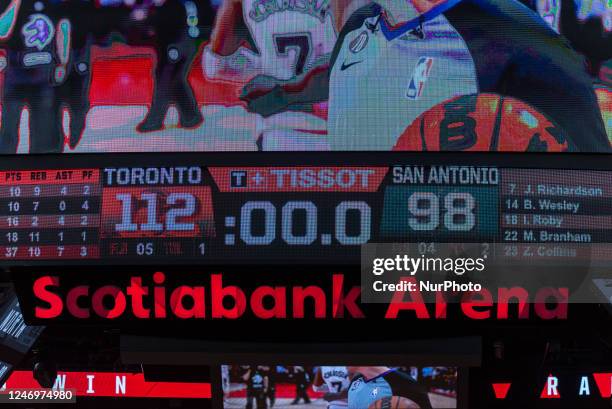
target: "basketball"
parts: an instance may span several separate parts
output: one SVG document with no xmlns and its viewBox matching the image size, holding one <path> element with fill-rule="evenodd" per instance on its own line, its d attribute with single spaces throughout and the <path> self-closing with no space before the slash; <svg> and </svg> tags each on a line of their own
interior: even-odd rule
<svg viewBox="0 0 612 409">
<path fill-rule="evenodd" d="M 485 93 L 457 97 L 433 107 L 417 118 L 402 134 L 395 145 L 394 150 L 403 151 L 506 151 L 562 152 L 570 149 L 570 144 L 561 129 L 544 115 L 526 103 L 514 98 Z"/>
</svg>

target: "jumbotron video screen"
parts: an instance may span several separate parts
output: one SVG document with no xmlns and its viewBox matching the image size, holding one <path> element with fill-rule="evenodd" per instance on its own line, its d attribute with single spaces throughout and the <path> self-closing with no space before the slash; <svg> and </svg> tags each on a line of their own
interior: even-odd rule
<svg viewBox="0 0 612 409">
<path fill-rule="evenodd" d="M 276 365 L 222 365 L 221 373 L 224 409 L 242 409 L 246 407 L 264 407 L 268 405 L 281 409 L 334 408 L 365 407 L 383 399 L 379 407 L 419 408 L 429 404 L 436 408 L 457 408 L 458 379 L 458 367 L 417 367 L 413 366 L 391 367 L 336 366 L 332 365 L 309 366 L 297 365 L 292 366 Z M 409 379 L 404 392 L 392 391 L 386 376 Z"/>
<path fill-rule="evenodd" d="M 0 2 L 0 38 L 2 79 L 2 123 L 0 145 L 1 153 L 236 151 L 351 151 L 360 150 L 609 152 L 611 109 L 610 39 L 612 7 L 608 0 L 80 0 L 7 0 Z"/>
<path fill-rule="evenodd" d="M 612 386 L 612 0 L 0 0 L 0 407 L 74 408 L 215 409 L 610 408 Z"/>
</svg>

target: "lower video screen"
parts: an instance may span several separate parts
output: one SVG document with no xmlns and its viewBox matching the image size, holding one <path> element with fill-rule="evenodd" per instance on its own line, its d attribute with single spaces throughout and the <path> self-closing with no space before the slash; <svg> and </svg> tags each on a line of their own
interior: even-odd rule
<svg viewBox="0 0 612 409">
<path fill-rule="evenodd" d="M 261 409 L 276 408 L 308 409 L 320 408 L 335 409 L 348 408 L 352 409 L 401 408 L 458 408 L 458 368 L 443 366 L 322 366 L 252 365 L 222 365 L 221 370 L 221 379 L 223 395 L 223 409 Z"/>
</svg>

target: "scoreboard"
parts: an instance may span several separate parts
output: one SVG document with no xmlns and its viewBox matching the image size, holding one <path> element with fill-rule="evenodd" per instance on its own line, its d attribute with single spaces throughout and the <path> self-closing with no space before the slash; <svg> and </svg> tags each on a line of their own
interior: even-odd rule
<svg viewBox="0 0 612 409">
<path fill-rule="evenodd" d="M 538 243 L 547 246 L 604 243 L 612 234 L 612 163 L 606 155 L 395 153 L 301 153 L 290 158 L 285 154 L 176 154 L 4 157 L 0 163 L 0 261 L 6 265 L 125 264 L 191 264 L 218 265 L 260 263 L 346 264 L 359 262 L 360 246 L 368 243 L 423 242 L 469 242 L 521 244 Z"/>
</svg>

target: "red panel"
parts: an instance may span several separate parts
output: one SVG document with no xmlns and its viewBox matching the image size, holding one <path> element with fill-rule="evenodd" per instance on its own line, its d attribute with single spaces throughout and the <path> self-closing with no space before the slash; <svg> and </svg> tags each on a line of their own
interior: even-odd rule
<svg viewBox="0 0 612 409">
<path fill-rule="evenodd" d="M 162 382 L 146 382 L 142 373 L 71 372 L 60 372 L 56 384 L 65 380 L 64 389 L 75 389 L 78 397 L 119 397 L 142 398 L 200 398 L 209 399 L 211 395 L 211 383 Z M 25 388 L 39 389 L 41 387 L 29 371 L 15 371 L 6 382 L 6 389 Z"/>
<path fill-rule="evenodd" d="M 91 105 L 137 105 L 150 104 L 153 93 L 153 61 L 148 58 L 122 58 L 114 60 L 101 60 L 95 61 L 92 65 L 92 82 L 90 90 L 90 99 Z"/>
<path fill-rule="evenodd" d="M 505 399 L 508 393 L 511 386 L 511 383 L 493 383 L 492 385 L 496 399 Z"/>
<path fill-rule="evenodd" d="M 134 187 L 107 187 L 103 190 L 102 207 L 102 216 L 101 237 L 186 237 L 198 237 L 203 234 L 207 237 L 214 237 L 214 221 L 211 189 L 207 186 L 171 186 L 157 187 L 153 186 L 148 188 Z M 115 225 L 122 222 L 122 203 L 116 196 L 121 195 L 128 195 L 132 201 L 131 212 L 132 222 L 138 226 L 148 221 L 149 203 L 141 199 L 143 194 L 156 196 L 156 203 L 155 221 L 163 226 L 163 230 L 158 232 L 136 230 L 132 232 L 116 232 Z M 186 209 L 186 203 L 183 199 L 174 204 L 168 204 L 168 196 L 174 193 L 192 196 L 195 203 L 193 213 L 187 216 L 176 217 L 175 222 L 185 224 L 193 224 L 193 230 L 166 230 L 166 218 L 171 210 Z"/>
<path fill-rule="evenodd" d="M 291 398 L 295 398 L 296 394 L 296 384 L 277 384 L 275 393 L 277 398 L 281 398 L 286 399 Z M 230 391 L 230 397 L 235 398 L 242 398 L 246 397 L 246 388 L 238 390 Z M 307 388 L 307 392 L 308 396 L 312 399 L 322 398 L 324 394 L 321 392 L 316 392 L 311 389 L 313 388 Z"/>
<path fill-rule="evenodd" d="M 153 96 L 154 80 L 154 71 L 156 63 L 155 52 L 149 48 L 143 48 L 129 47 L 122 44 L 115 44 L 108 48 L 93 47 L 92 52 L 92 81 L 90 89 L 90 102 L 92 106 L 99 105 L 150 105 Z M 243 103 L 238 98 L 243 85 L 207 81 L 203 74 L 201 66 L 201 52 L 199 52 L 194 59 L 188 79 L 197 101 L 201 104 L 235 105 Z"/>
<path fill-rule="evenodd" d="M 377 191 L 388 171 L 388 167 L 254 167 L 236 168 L 220 167 L 212 167 L 208 169 L 221 192 L 250 192 L 254 191 L 277 192 L 371 192 Z M 232 186 L 232 175 L 242 174 L 239 186 Z"/>
<path fill-rule="evenodd" d="M 601 396 L 604 398 L 610 398 L 612 395 L 612 373 L 594 373 L 593 375 Z"/>
</svg>

